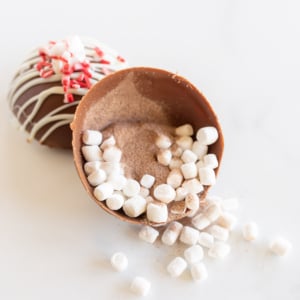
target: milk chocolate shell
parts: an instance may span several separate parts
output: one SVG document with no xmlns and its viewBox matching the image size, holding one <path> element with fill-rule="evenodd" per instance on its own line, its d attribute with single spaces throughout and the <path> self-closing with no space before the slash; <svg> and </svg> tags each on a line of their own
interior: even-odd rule
<svg viewBox="0 0 300 300">
<path fill-rule="evenodd" d="M 72 136 L 69 125 L 73 118 L 76 107 L 81 99 L 87 92 L 89 88 L 108 74 L 121 69 L 127 66 L 125 60 L 112 49 L 92 39 L 86 38 L 81 38 L 74 36 L 61 41 L 52 41 L 44 47 L 37 48 L 31 52 L 18 69 L 12 82 L 8 98 L 10 108 L 20 125 L 20 129 L 28 132 L 28 141 L 37 140 L 42 144 L 52 147 L 67 148 L 71 148 L 71 142 Z"/>
<path fill-rule="evenodd" d="M 139 67 L 137 68 L 130 68 L 116 72 L 107 76 L 93 87 L 82 99 L 76 110 L 74 119 L 71 125 L 73 133 L 73 152 L 76 167 L 81 180 L 90 197 L 102 208 L 109 213 L 125 221 L 136 223 L 155 225 L 148 221 L 144 214 L 136 218 L 131 218 L 125 215 L 122 209 L 117 211 L 112 211 L 106 206 L 105 201 L 99 202 L 93 194 L 93 188 L 88 181 L 84 169 L 84 159 L 81 152 L 83 131 L 89 129 L 104 131 L 113 124 L 144 122 L 149 122 L 159 124 L 162 126 L 178 126 L 188 123 L 194 127 L 195 131 L 202 127 L 209 126 L 213 126 L 217 128 L 219 135 L 219 139 L 213 145 L 209 146 L 209 153 L 215 153 L 220 164 L 223 152 L 224 144 L 221 128 L 216 115 L 211 106 L 204 96 L 189 82 L 185 79 L 177 75 L 163 70 L 151 68 Z M 169 210 L 169 215 L 168 222 L 183 218 L 186 214 L 174 214 Z M 209 188 L 210 187 L 206 186 L 200 196 L 204 198 Z M 134 168 L 134 162 L 130 162 L 130 166 Z M 218 168 L 214 171 L 218 173 Z M 134 154 L 132 158 L 134 161 Z"/>
</svg>

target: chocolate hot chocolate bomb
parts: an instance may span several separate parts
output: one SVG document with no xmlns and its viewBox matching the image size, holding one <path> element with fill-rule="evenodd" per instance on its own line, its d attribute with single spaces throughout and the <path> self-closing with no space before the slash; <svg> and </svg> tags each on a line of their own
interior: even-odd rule
<svg viewBox="0 0 300 300">
<path fill-rule="evenodd" d="M 36 49 L 32 51 L 18 69 L 12 82 L 10 92 L 8 97 L 10 108 L 20 125 L 20 129 L 28 132 L 28 141 L 35 139 L 42 144 L 52 147 L 65 148 L 71 148 L 71 143 L 72 135 L 69 125 L 73 118 L 76 107 L 81 99 L 92 86 L 106 75 L 123 68 L 127 66 L 125 60 L 114 50 L 93 39 L 87 38 L 80 38 L 75 36 L 59 41 L 51 41 L 48 45 Z"/>
<path fill-rule="evenodd" d="M 156 225 L 148 221 L 145 214 L 135 218 L 127 217 L 122 210 L 115 211 L 111 210 L 106 206 L 105 201 L 99 202 L 93 194 L 93 188 L 88 181 L 84 169 L 84 159 L 81 152 L 82 142 L 82 134 L 86 129 L 99 130 L 107 137 L 112 133 L 116 138 L 117 146 L 123 151 L 122 162 L 126 167 L 126 175 L 139 181 L 142 175 L 148 173 L 155 176 L 160 182 L 165 181 L 168 172 L 164 172 L 164 167 L 157 162 L 155 156 L 156 147 L 154 143 L 152 132 L 157 132 L 161 127 L 165 132 L 172 128 L 188 123 L 192 125 L 195 131 L 202 127 L 213 126 L 218 129 L 219 137 L 217 142 L 209 146 L 209 153 L 215 153 L 220 164 L 224 145 L 221 128 L 216 115 L 206 98 L 187 80 L 175 74 L 159 69 L 139 67 L 122 70 L 107 76 L 93 87 L 83 98 L 78 106 L 71 126 L 73 133 L 73 152 L 76 167 L 81 180 L 90 197 L 107 212 L 121 219 L 129 222 Z M 169 205 L 169 212 L 168 222 L 186 217 L 185 213 L 180 215 L 171 213 L 171 207 L 175 202 Z M 200 196 L 203 200 L 208 190 L 209 186 L 205 186 Z M 214 171 L 218 173 L 218 168 Z"/>
</svg>

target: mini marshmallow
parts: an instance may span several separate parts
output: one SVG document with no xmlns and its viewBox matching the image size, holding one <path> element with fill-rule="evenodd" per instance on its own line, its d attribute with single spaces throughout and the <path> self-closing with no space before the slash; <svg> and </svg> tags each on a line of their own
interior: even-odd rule
<svg viewBox="0 0 300 300">
<path fill-rule="evenodd" d="M 182 186 L 188 193 L 192 193 L 196 194 L 201 193 L 204 189 L 202 185 L 198 179 L 191 179 L 183 182 Z"/>
<path fill-rule="evenodd" d="M 221 206 L 223 210 L 228 211 L 232 211 L 237 210 L 239 206 L 239 202 L 237 198 L 225 198 L 227 199 L 223 199 L 222 203 L 221 201 Z"/>
<path fill-rule="evenodd" d="M 102 183 L 106 180 L 107 177 L 105 171 L 101 169 L 97 169 L 99 170 L 96 170 L 87 177 L 88 181 L 89 181 L 90 185 L 95 186 L 96 186 Z"/>
<path fill-rule="evenodd" d="M 115 140 L 114 136 L 110 136 L 110 137 L 104 140 L 100 147 L 103 150 L 109 147 L 115 146 L 116 142 L 116 140 Z"/>
<path fill-rule="evenodd" d="M 199 176 L 201 184 L 204 185 L 208 186 L 213 185 L 216 183 L 216 178 L 214 170 L 210 168 L 206 167 L 203 167 L 199 168 Z"/>
<path fill-rule="evenodd" d="M 210 145 L 216 142 L 218 138 L 218 132 L 216 128 L 215 127 L 207 126 L 209 127 L 204 127 L 199 129 L 196 134 L 196 137 L 199 142 L 204 145 Z"/>
<path fill-rule="evenodd" d="M 178 188 L 181 184 L 183 180 L 183 176 L 180 170 L 178 169 L 172 169 L 169 174 L 167 178 L 167 184 L 174 188 Z"/>
<path fill-rule="evenodd" d="M 169 169 L 171 169 L 171 170 L 176 168 L 180 168 L 183 163 L 183 161 L 181 159 L 177 157 L 173 157 L 170 162 L 169 165 Z"/>
<path fill-rule="evenodd" d="M 140 189 L 139 195 L 145 198 L 149 196 L 150 192 L 149 189 L 142 187 Z"/>
<path fill-rule="evenodd" d="M 195 216 L 192 218 L 192 222 L 193 226 L 199 230 L 202 230 L 206 228 L 210 225 L 210 221 L 203 213 L 199 213 L 199 214 Z"/>
<path fill-rule="evenodd" d="M 140 239 L 149 243 L 154 243 L 158 236 L 159 236 L 159 232 L 157 230 L 150 226 L 145 225 L 145 226 L 142 227 L 138 234 Z"/>
<path fill-rule="evenodd" d="M 125 186 L 127 182 L 127 180 L 125 176 L 116 172 L 115 173 L 111 173 L 108 177 L 107 181 L 111 183 L 115 191 L 121 191 Z"/>
<path fill-rule="evenodd" d="M 191 209 L 189 210 L 197 211 L 199 208 L 200 202 L 199 198 L 197 194 L 189 193 L 185 198 L 185 202 L 186 208 Z"/>
<path fill-rule="evenodd" d="M 175 201 L 179 201 L 184 200 L 188 193 L 188 191 L 183 187 L 178 187 L 176 190 L 176 194 Z"/>
<path fill-rule="evenodd" d="M 128 265 L 128 260 L 127 256 L 123 253 L 122 252 L 118 252 L 113 254 L 110 260 L 112 266 L 116 271 L 121 272 L 127 269 Z"/>
<path fill-rule="evenodd" d="M 166 204 L 162 203 L 149 202 L 147 205 L 147 218 L 150 222 L 159 223 L 163 223 L 167 222 L 168 218 L 168 209 Z"/>
<path fill-rule="evenodd" d="M 176 257 L 171 261 L 167 267 L 167 270 L 171 277 L 179 277 L 184 271 L 187 267 L 187 263 L 183 258 L 178 256 L 179 257 Z"/>
<path fill-rule="evenodd" d="M 270 251 L 279 256 L 285 256 L 291 250 L 292 246 L 291 242 L 282 237 L 278 237 L 271 242 L 269 247 Z"/>
<path fill-rule="evenodd" d="M 142 277 L 138 276 L 133 279 L 133 280 L 130 287 L 131 292 L 132 292 L 138 296 L 147 296 L 151 288 L 151 283 L 146 279 Z"/>
<path fill-rule="evenodd" d="M 113 187 L 110 183 L 106 182 L 104 182 L 97 186 L 94 190 L 94 195 L 97 199 L 97 200 L 101 201 L 105 200 L 113 194 Z"/>
<path fill-rule="evenodd" d="M 168 149 L 163 149 L 159 151 L 157 155 L 157 159 L 159 163 L 165 166 L 168 166 L 171 161 L 172 157 L 172 154 L 170 150 Z"/>
<path fill-rule="evenodd" d="M 88 175 L 99 169 L 101 165 L 101 162 L 99 161 L 89 161 L 84 164 L 84 169 L 86 174 Z"/>
<path fill-rule="evenodd" d="M 221 216 L 218 218 L 217 223 L 219 225 L 229 230 L 232 230 L 237 222 L 237 218 L 233 215 L 227 212 L 223 212 Z"/>
<path fill-rule="evenodd" d="M 204 263 L 201 262 L 193 265 L 192 265 L 190 270 L 193 280 L 198 282 L 201 281 L 206 280 L 208 276 L 208 274 L 206 266 L 205 267 Z"/>
<path fill-rule="evenodd" d="M 125 199 L 123 195 L 121 193 L 115 192 L 117 193 L 114 193 L 109 197 L 106 199 L 106 204 L 109 209 L 113 210 L 117 210 L 121 209 L 124 204 Z"/>
<path fill-rule="evenodd" d="M 203 259 L 204 253 L 202 247 L 199 245 L 194 245 L 188 248 L 184 251 L 184 256 L 186 260 L 189 264 L 194 264 L 199 262 Z"/>
<path fill-rule="evenodd" d="M 203 162 L 206 168 L 207 167 L 214 169 L 218 167 L 218 160 L 215 154 L 208 154 L 203 157 Z"/>
<path fill-rule="evenodd" d="M 197 156 L 196 154 L 189 149 L 188 149 L 184 150 L 184 151 L 181 157 L 181 159 L 182 159 L 184 163 L 194 163 L 196 162 L 198 157 Z"/>
<path fill-rule="evenodd" d="M 246 224 L 245 224 L 242 229 L 242 233 L 245 240 L 250 241 L 251 241 L 255 240 L 258 236 L 258 227 L 256 223 L 254 222 L 250 222 Z"/>
<path fill-rule="evenodd" d="M 194 132 L 192 125 L 189 124 L 185 124 L 180 126 L 175 129 L 175 134 L 178 136 L 192 136 Z"/>
<path fill-rule="evenodd" d="M 83 155 L 86 161 L 90 162 L 93 161 L 101 161 L 102 159 L 102 152 L 98 146 L 94 145 L 90 146 L 83 146 L 81 149 Z"/>
<path fill-rule="evenodd" d="M 102 133 L 98 131 L 94 130 L 86 130 L 83 132 L 82 139 L 83 143 L 87 145 L 94 145 L 99 146 L 101 144 L 102 140 Z"/>
<path fill-rule="evenodd" d="M 205 211 L 205 212 L 206 217 L 211 221 L 209 222 L 213 222 L 216 221 L 219 217 L 221 213 L 221 210 L 219 205 L 215 204 L 211 204 Z"/>
<path fill-rule="evenodd" d="M 127 216 L 135 218 L 136 217 L 137 217 L 146 211 L 146 200 L 142 197 L 138 195 L 132 197 L 125 201 L 125 202 L 123 205 L 123 210 Z"/>
<path fill-rule="evenodd" d="M 136 180 L 132 179 L 127 179 L 127 181 L 123 189 L 122 189 L 125 196 L 130 197 L 132 197 L 138 195 L 140 191 L 140 185 Z"/>
<path fill-rule="evenodd" d="M 164 135 L 159 135 L 156 140 L 155 143 L 157 147 L 161 149 L 165 149 L 169 148 L 172 144 L 172 142 L 170 138 Z"/>
<path fill-rule="evenodd" d="M 120 162 L 121 160 L 122 155 L 122 151 L 118 148 L 114 146 L 105 148 L 103 154 L 103 159 L 108 162 Z"/>
<path fill-rule="evenodd" d="M 222 198 L 218 196 L 214 195 L 208 195 L 207 197 L 206 195 L 205 201 L 209 204 L 216 204 L 221 206 Z"/>
<path fill-rule="evenodd" d="M 180 236 L 180 238 L 179 238 L 182 243 L 189 245 L 195 245 L 198 241 L 199 235 L 199 231 L 189 226 L 184 226 L 182 229 Z"/>
<path fill-rule="evenodd" d="M 175 199 L 176 195 L 176 193 L 173 187 L 172 187 L 168 184 L 161 184 L 157 186 L 156 186 L 154 190 L 153 194 L 156 199 L 165 203 L 169 203 Z"/>
<path fill-rule="evenodd" d="M 186 149 L 191 149 L 193 144 L 193 139 L 191 137 L 187 136 L 182 136 L 176 139 L 176 144 L 180 147 L 185 150 Z"/>
<path fill-rule="evenodd" d="M 123 175 L 124 173 L 124 171 L 119 162 L 101 162 L 101 169 L 103 169 L 109 177 L 112 174 L 119 174 Z"/>
<path fill-rule="evenodd" d="M 214 238 L 210 233 L 206 232 L 200 232 L 198 240 L 198 243 L 202 246 L 207 248 L 211 248 L 212 247 L 214 242 Z"/>
<path fill-rule="evenodd" d="M 225 228 L 222 227 L 218 225 L 212 225 L 209 229 L 210 234 L 216 239 L 223 241 L 226 241 L 228 239 L 229 235 L 229 231 Z"/>
<path fill-rule="evenodd" d="M 183 149 L 176 144 L 173 144 L 171 148 L 172 156 L 175 157 L 181 157 L 182 153 L 183 153 Z"/>
<path fill-rule="evenodd" d="M 191 162 L 190 163 L 186 163 L 182 164 L 180 168 L 183 175 L 185 179 L 189 179 L 194 178 L 197 176 L 197 168 L 195 163 Z"/>
<path fill-rule="evenodd" d="M 196 156 L 200 159 L 202 159 L 203 156 L 207 154 L 208 150 L 208 146 L 206 145 L 201 144 L 199 141 L 194 141 L 192 147 L 192 149 L 191 149 Z"/>
<path fill-rule="evenodd" d="M 199 160 L 196 164 L 197 169 L 199 170 L 199 168 L 201 168 L 205 167 L 205 165 L 203 161 L 204 160 Z"/>
<path fill-rule="evenodd" d="M 143 187 L 150 189 L 153 185 L 155 181 L 155 177 L 151 175 L 147 174 L 146 174 L 141 178 L 140 182 Z"/>
<path fill-rule="evenodd" d="M 215 242 L 212 247 L 208 250 L 208 255 L 213 258 L 223 258 L 227 256 L 230 252 L 231 249 L 229 245 L 225 243 L 221 242 Z"/>
<path fill-rule="evenodd" d="M 184 226 L 180 223 L 176 221 L 172 221 L 174 222 L 171 222 L 163 233 L 163 234 L 161 239 L 164 244 L 169 245 L 169 246 L 174 245 L 178 238 L 183 227 Z"/>
</svg>

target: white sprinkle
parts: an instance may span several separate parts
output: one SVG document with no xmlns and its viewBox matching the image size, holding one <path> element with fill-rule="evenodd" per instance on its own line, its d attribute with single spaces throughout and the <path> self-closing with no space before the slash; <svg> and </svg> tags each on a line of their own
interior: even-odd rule
<svg viewBox="0 0 300 300">
<path fill-rule="evenodd" d="M 221 203 L 221 206 L 223 210 L 228 211 L 232 211 L 237 210 L 239 206 L 239 202 L 237 198 L 226 198 L 228 199 L 224 199 Z"/>
<path fill-rule="evenodd" d="M 122 252 L 118 252 L 113 254 L 110 260 L 112 266 L 116 271 L 121 272 L 126 270 L 128 266 L 128 260 L 127 256 L 123 253 Z"/>
<path fill-rule="evenodd" d="M 204 253 L 202 247 L 199 245 L 194 245 L 188 248 L 184 251 L 184 256 L 186 260 L 189 264 L 194 264 L 199 262 L 203 259 Z"/>
<path fill-rule="evenodd" d="M 191 210 L 196 211 L 199 209 L 200 202 L 199 198 L 197 194 L 189 193 L 185 198 L 185 204 L 187 208 Z"/>
<path fill-rule="evenodd" d="M 113 194 L 113 188 L 111 184 L 107 182 L 104 182 L 97 186 L 94 190 L 94 195 L 97 199 L 97 200 L 101 201 L 105 200 Z"/>
<path fill-rule="evenodd" d="M 226 241 L 228 239 L 229 235 L 229 231 L 225 228 L 222 227 L 218 225 L 212 225 L 209 229 L 209 231 L 214 238 L 222 241 Z"/>
<path fill-rule="evenodd" d="M 204 232 L 200 232 L 199 239 L 198 238 L 198 243 L 202 246 L 207 248 L 211 248 L 212 247 L 214 242 L 214 238 L 210 233 Z"/>
<path fill-rule="evenodd" d="M 167 185 L 168 183 L 171 187 L 176 188 L 180 186 L 183 180 L 183 176 L 180 170 L 178 169 L 172 169 L 169 174 L 167 178 Z"/>
<path fill-rule="evenodd" d="M 163 223 L 167 222 L 168 218 L 168 209 L 166 204 L 165 203 L 149 202 L 147 205 L 147 218 L 150 222 L 159 223 Z"/>
<path fill-rule="evenodd" d="M 168 166 L 171 161 L 172 157 L 172 154 L 170 150 L 168 149 L 163 149 L 159 151 L 157 155 L 157 159 L 160 164 L 166 166 Z"/>
<path fill-rule="evenodd" d="M 118 148 L 114 146 L 105 148 L 103 154 L 103 159 L 107 162 L 120 162 L 121 160 L 122 155 L 122 151 Z"/>
<path fill-rule="evenodd" d="M 205 212 L 206 217 L 211 221 L 209 222 L 213 222 L 216 221 L 219 217 L 221 213 L 221 211 L 220 206 L 216 204 L 213 204 L 209 206 L 208 207 Z"/>
<path fill-rule="evenodd" d="M 208 186 L 213 185 L 216 183 L 216 178 L 214 170 L 210 168 L 206 167 L 201 167 L 203 168 L 199 168 L 199 176 L 201 184 L 204 185 Z"/>
<path fill-rule="evenodd" d="M 114 137 L 115 136 L 111 136 L 109 137 L 102 142 L 104 143 L 102 143 L 100 148 L 103 150 L 109 147 L 115 146 L 116 142 L 116 141 Z"/>
<path fill-rule="evenodd" d="M 182 159 L 184 163 L 194 163 L 196 162 L 198 157 L 197 156 L 195 153 L 188 149 L 184 150 L 184 151 L 181 157 L 181 159 Z"/>
<path fill-rule="evenodd" d="M 101 144 L 102 140 L 102 136 L 101 132 L 94 130 L 86 130 L 83 132 L 82 139 L 83 143 L 87 145 L 95 145 L 99 146 Z"/>
<path fill-rule="evenodd" d="M 176 221 L 174 221 L 170 223 L 163 233 L 162 237 L 161 239 L 163 243 L 170 246 L 174 244 L 177 240 L 183 227 L 184 226 L 180 223 Z"/>
<path fill-rule="evenodd" d="M 279 256 L 283 256 L 287 255 L 290 250 L 291 250 L 292 246 L 291 242 L 282 237 L 278 237 L 271 242 L 269 247 L 270 251 Z"/>
<path fill-rule="evenodd" d="M 182 136 L 176 139 L 176 144 L 180 147 L 185 150 L 186 149 L 191 149 L 193 144 L 193 139 L 191 137 L 187 136 Z"/>
<path fill-rule="evenodd" d="M 208 154 L 203 157 L 203 162 L 206 168 L 207 167 L 214 169 L 218 167 L 218 160 L 215 154 Z"/>
<path fill-rule="evenodd" d="M 128 197 L 132 197 L 138 195 L 140 191 L 140 185 L 136 180 L 132 179 L 127 179 L 127 181 L 123 189 L 123 193 Z"/>
<path fill-rule="evenodd" d="M 197 169 L 196 164 L 191 162 L 192 163 L 186 163 L 182 164 L 180 168 L 185 179 L 189 179 L 194 178 L 197 176 Z"/>
<path fill-rule="evenodd" d="M 251 241 L 255 240 L 258 236 L 258 227 L 256 223 L 254 222 L 250 222 L 246 224 L 245 224 L 242 229 L 243 236 L 245 240 L 250 241 Z"/>
<path fill-rule="evenodd" d="M 159 236 L 159 232 L 157 230 L 150 226 L 144 225 L 139 232 L 139 238 L 149 243 L 154 243 L 158 236 Z"/>
<path fill-rule="evenodd" d="M 184 226 L 182 229 L 180 236 L 180 238 L 179 238 L 182 243 L 189 245 L 194 245 L 198 242 L 199 236 L 199 231 L 189 226 Z"/>
<path fill-rule="evenodd" d="M 138 276 L 133 279 L 133 280 L 130 287 L 131 292 L 139 296 L 147 296 L 151 288 L 151 283 L 146 279 L 142 277 Z"/>
<path fill-rule="evenodd" d="M 202 192 L 204 188 L 198 179 L 191 179 L 183 182 L 182 186 L 188 193 L 192 193 L 197 194 Z"/>
<path fill-rule="evenodd" d="M 167 270 L 171 277 L 179 277 L 184 271 L 187 267 L 187 263 L 183 258 L 178 256 L 179 257 L 176 257 L 171 261 L 167 267 Z"/>
<path fill-rule="evenodd" d="M 83 156 L 84 156 L 85 160 L 89 162 L 94 161 L 101 161 L 102 159 L 102 153 L 99 147 L 94 145 L 92 146 L 84 146 L 81 148 Z"/>
<path fill-rule="evenodd" d="M 121 209 L 123 205 L 125 200 L 123 195 L 121 193 L 115 192 L 117 193 L 113 193 L 110 197 L 107 198 L 106 203 L 107 207 L 112 210 L 117 210 Z"/>
<path fill-rule="evenodd" d="M 158 136 L 155 142 L 156 146 L 161 149 L 165 149 L 169 148 L 172 144 L 172 142 L 169 137 L 168 137 L 164 135 L 159 135 L 161 136 Z"/>
<path fill-rule="evenodd" d="M 184 200 L 188 193 L 188 192 L 185 188 L 181 187 L 178 187 L 176 190 L 176 194 L 175 201 L 179 201 Z"/>
<path fill-rule="evenodd" d="M 199 213 L 199 214 L 193 217 L 192 222 L 193 226 L 199 230 L 203 230 L 204 229 L 210 225 L 210 221 L 209 220 L 203 213 Z"/>
<path fill-rule="evenodd" d="M 199 141 L 194 141 L 192 147 L 192 151 L 196 154 L 199 159 L 202 159 L 203 156 L 207 154 L 208 150 L 208 146 L 206 145 L 201 144 Z"/>
<path fill-rule="evenodd" d="M 100 169 L 96 170 L 87 177 L 88 181 L 89 181 L 90 185 L 95 186 L 96 186 L 102 183 L 106 180 L 107 177 L 105 171 L 101 170 L 103 169 Z"/>
<path fill-rule="evenodd" d="M 88 175 L 99 169 L 101 165 L 101 162 L 99 161 L 89 161 L 91 162 L 86 162 L 84 165 L 84 169 L 86 174 Z"/>
<path fill-rule="evenodd" d="M 211 248 L 209 249 L 208 254 L 210 257 L 215 258 L 223 258 L 227 256 L 230 252 L 230 250 L 231 250 L 229 245 L 225 243 L 221 242 L 215 242 Z"/>
<path fill-rule="evenodd" d="M 155 177 L 151 175 L 147 174 L 146 174 L 141 178 L 140 182 L 143 187 L 150 189 L 153 185 L 155 181 Z"/>
<path fill-rule="evenodd" d="M 123 209 L 126 215 L 133 218 L 137 217 L 146 211 L 146 200 L 142 197 L 137 195 L 133 197 L 126 200 L 123 206 Z"/>
<path fill-rule="evenodd" d="M 216 142 L 218 138 L 218 132 L 216 128 L 215 127 L 207 126 L 209 127 L 204 127 L 199 129 L 197 132 L 196 137 L 199 142 L 204 145 L 210 145 Z"/>
<path fill-rule="evenodd" d="M 175 129 L 175 134 L 179 136 L 192 136 L 194 132 L 192 125 L 189 124 L 185 124 L 180 126 Z"/>
<path fill-rule="evenodd" d="M 198 282 L 206 280 L 208 276 L 208 274 L 206 266 L 205 267 L 204 263 L 200 262 L 200 263 L 195 264 L 191 266 L 191 269 L 190 269 L 193 280 L 197 281 Z"/>
<path fill-rule="evenodd" d="M 156 199 L 161 201 L 165 203 L 169 203 L 175 199 L 176 195 L 174 188 L 167 184 L 161 184 L 157 186 L 156 186 L 154 190 L 153 194 Z"/>
<path fill-rule="evenodd" d="M 223 227 L 229 229 L 227 230 L 232 230 L 236 224 L 237 222 L 237 217 L 227 212 L 223 212 L 221 216 L 218 218 L 217 223 L 219 225 Z"/>
</svg>

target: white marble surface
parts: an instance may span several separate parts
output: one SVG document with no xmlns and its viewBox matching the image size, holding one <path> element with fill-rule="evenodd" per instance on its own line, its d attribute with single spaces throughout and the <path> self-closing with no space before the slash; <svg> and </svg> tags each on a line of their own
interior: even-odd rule
<svg viewBox="0 0 300 300">
<path fill-rule="evenodd" d="M 54 0 L 47 4 L 36 0 L 18 1 L 7 1 L 0 11 L 1 54 L 0 59 L 0 134 L 1 138 L 0 199 L 0 299 L 44 299 L 136 299 L 127 289 L 134 275 L 144 275 L 152 281 L 152 290 L 147 299 L 274 299 L 300 300 L 300 217 L 299 181 L 300 151 L 299 131 L 300 125 L 299 77 L 300 63 L 300 37 L 299 1 L 256 0 L 252 1 L 158 1 L 84 1 L 84 5 Z M 132 64 L 165 68 L 186 77 L 202 90 L 211 102 L 220 118 L 224 129 L 226 148 L 218 182 L 213 193 L 226 196 L 238 196 L 241 200 L 241 207 L 238 213 L 241 221 L 256 220 L 260 227 L 260 238 L 252 244 L 241 241 L 239 230 L 230 237 L 233 250 L 229 258 L 220 262 L 208 261 L 209 279 L 199 285 L 192 282 L 188 274 L 179 279 L 170 279 L 164 267 L 175 254 L 181 254 L 182 249 L 178 247 L 169 249 L 158 244 L 153 246 L 141 242 L 136 238 L 138 228 L 121 222 L 106 214 L 88 198 L 76 174 L 71 153 L 47 149 L 36 144 L 27 144 L 23 135 L 11 125 L 5 97 L 12 74 L 28 50 L 51 39 L 62 38 L 71 33 L 94 36 L 119 50 Z M 294 248 L 289 257 L 281 259 L 268 254 L 266 250 L 269 238 L 279 233 L 292 241 Z M 128 254 L 130 266 L 127 272 L 117 275 L 109 266 L 108 259 L 112 253 L 120 250 Z"/>
</svg>

